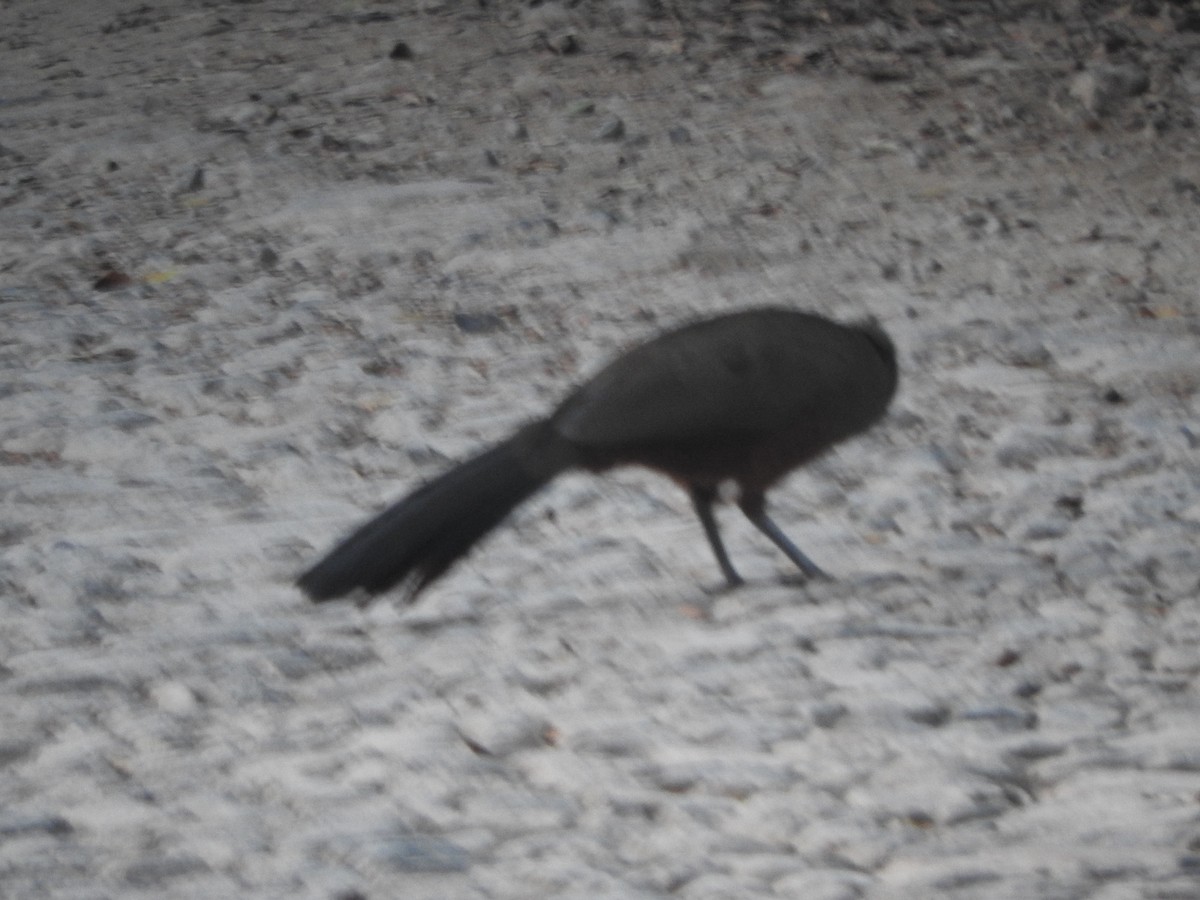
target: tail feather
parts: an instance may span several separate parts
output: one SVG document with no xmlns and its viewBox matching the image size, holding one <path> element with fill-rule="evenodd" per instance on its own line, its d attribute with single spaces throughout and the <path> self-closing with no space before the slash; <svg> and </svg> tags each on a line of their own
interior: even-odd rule
<svg viewBox="0 0 1200 900">
<path fill-rule="evenodd" d="M 548 429 L 540 425 L 531 427 L 434 479 L 359 528 L 297 580 L 298 586 L 313 600 L 319 602 L 338 598 L 360 587 L 373 596 L 403 583 L 406 600 L 412 600 L 506 517 L 517 506 L 569 464 L 566 459 L 557 459 Z"/>
</svg>

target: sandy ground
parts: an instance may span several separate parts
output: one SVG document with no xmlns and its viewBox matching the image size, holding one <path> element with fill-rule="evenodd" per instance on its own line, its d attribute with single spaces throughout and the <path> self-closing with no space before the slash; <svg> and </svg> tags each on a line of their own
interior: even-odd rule
<svg viewBox="0 0 1200 900">
<path fill-rule="evenodd" d="M 82 4 L 3 0 L 0 20 L 0 896 L 15 898 L 963 898 L 967 900 L 1193 900 L 1200 895 L 1200 307 L 1200 11 L 1186 3 L 648 3 L 103 2 Z M 901 348 L 902 391 L 882 426 L 790 479 L 772 497 L 778 520 L 837 581 L 798 585 L 783 558 L 733 512 L 721 512 L 747 588 L 713 595 L 719 576 L 683 494 L 647 473 L 565 478 L 537 498 L 414 608 L 307 605 L 290 580 L 362 515 L 541 411 L 620 348 L 697 314 L 779 302 L 845 319 L 878 315 Z"/>
</svg>

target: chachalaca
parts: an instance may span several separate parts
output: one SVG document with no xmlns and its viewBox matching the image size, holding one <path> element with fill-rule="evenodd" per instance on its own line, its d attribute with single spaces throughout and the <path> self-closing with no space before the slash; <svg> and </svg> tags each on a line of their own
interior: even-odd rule
<svg viewBox="0 0 1200 900">
<path fill-rule="evenodd" d="M 779 308 L 761 308 L 698 321 L 666 333 L 623 354 L 569 395 L 548 417 L 520 428 L 508 439 L 436 477 L 354 531 L 298 580 L 299 587 L 314 601 L 332 600 L 360 588 L 372 596 L 401 584 L 409 601 L 450 568 L 519 504 L 561 472 L 574 468 L 600 472 L 625 463 L 643 465 L 672 477 L 687 490 L 725 579 L 733 586 L 741 581 L 724 548 L 712 510 L 721 483 L 736 482 L 741 511 L 809 577 L 824 574 L 765 513 L 765 491 L 784 475 L 882 418 L 897 386 L 897 366 L 893 343 L 874 321 L 847 326 L 813 314 Z"/>
</svg>

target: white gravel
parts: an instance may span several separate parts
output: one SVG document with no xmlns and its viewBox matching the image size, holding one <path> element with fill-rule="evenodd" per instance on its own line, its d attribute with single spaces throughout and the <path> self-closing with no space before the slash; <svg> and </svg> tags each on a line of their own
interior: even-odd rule
<svg viewBox="0 0 1200 900">
<path fill-rule="evenodd" d="M 1051 19 L 1029 5 L 924 3 L 889 16 L 853 3 L 545 3 L 14 3 L 0 7 L 0 898 L 804 898 L 808 900 L 1193 900 L 1200 895 L 1200 253 L 1199 34 L 1181 4 L 1080 4 Z M 732 555 L 752 583 L 736 593 L 710 593 L 720 577 L 684 494 L 648 473 L 562 478 L 413 608 L 308 605 L 290 585 L 297 572 L 366 513 L 540 412 L 619 349 L 695 314 L 780 302 L 846 319 L 876 314 L 901 347 L 902 390 L 883 425 L 792 478 L 771 497 L 779 522 L 837 581 L 799 585 L 776 549 L 723 509 Z M 93 287 L 110 270 L 130 278 L 110 291 Z"/>
</svg>

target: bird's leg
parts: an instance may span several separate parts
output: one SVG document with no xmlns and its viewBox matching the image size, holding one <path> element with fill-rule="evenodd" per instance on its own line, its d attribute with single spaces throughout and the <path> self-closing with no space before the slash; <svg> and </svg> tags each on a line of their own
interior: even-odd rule
<svg viewBox="0 0 1200 900">
<path fill-rule="evenodd" d="M 713 505 L 718 493 L 714 487 L 703 487 L 691 485 L 689 489 L 694 508 L 700 520 L 718 563 L 730 587 L 737 587 L 744 581 L 733 567 L 723 544 L 713 512 Z"/>
<path fill-rule="evenodd" d="M 807 578 L 830 577 L 801 551 L 766 513 L 764 495 L 760 492 L 743 492 L 739 500 L 739 506 L 750 522 L 771 540 L 801 571 Z"/>
</svg>

